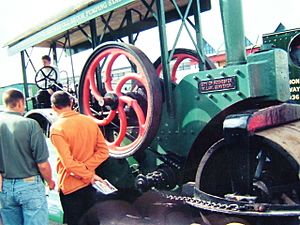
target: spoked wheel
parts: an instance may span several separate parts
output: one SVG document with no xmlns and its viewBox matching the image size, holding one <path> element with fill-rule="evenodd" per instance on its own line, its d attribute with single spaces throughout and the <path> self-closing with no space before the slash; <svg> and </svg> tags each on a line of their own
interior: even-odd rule
<svg viewBox="0 0 300 225">
<path fill-rule="evenodd" d="M 81 112 L 92 117 L 101 126 L 109 148 L 111 156 L 118 158 L 126 157 L 135 153 L 136 151 L 144 149 L 152 140 L 158 128 L 160 121 L 162 98 L 162 94 L 159 79 L 152 64 L 145 54 L 134 46 L 128 44 L 112 42 L 108 42 L 98 47 L 92 54 L 87 61 L 82 71 L 79 88 L 79 104 Z"/>
<path fill-rule="evenodd" d="M 54 67 L 49 66 L 45 66 L 38 70 L 35 76 L 35 82 L 38 87 L 43 90 L 45 90 L 49 88 L 55 83 L 57 83 L 58 76 L 57 72 Z"/>
<path fill-rule="evenodd" d="M 170 63 L 171 69 L 170 74 L 171 72 L 171 81 L 175 83 L 179 83 L 179 81 L 187 74 L 181 71 L 183 70 L 192 70 L 193 66 L 196 70 L 196 66 L 200 63 L 199 57 L 196 51 L 189 49 L 177 48 L 179 49 L 175 49 L 172 59 Z M 162 70 L 161 57 L 160 57 L 154 62 L 154 66 L 158 75 L 162 78 Z M 210 60 L 210 59 L 205 56 L 205 63 L 206 67 L 208 70 L 216 68 L 214 64 Z M 171 52 L 172 51 L 169 51 L 169 56 Z M 182 69 L 179 68 L 182 67 Z M 194 71 L 197 72 L 197 70 Z"/>
<path fill-rule="evenodd" d="M 196 177 L 196 186 L 199 190 L 198 195 L 207 199 L 211 198 L 221 204 L 230 202 L 237 206 L 243 206 L 244 211 L 234 213 L 239 214 L 261 216 L 291 216 L 299 214 L 300 190 L 298 173 L 299 169 L 297 164 L 282 147 L 273 142 L 263 137 L 253 136 L 250 140 L 250 157 L 249 161 L 250 167 L 250 189 L 248 193 L 243 193 L 239 192 L 239 185 L 236 181 L 236 178 L 232 176 L 232 170 L 240 170 L 244 167 L 235 163 L 236 168 L 231 168 L 232 164 L 240 158 L 240 155 L 231 155 L 234 153 L 226 148 L 225 141 L 221 140 L 215 144 L 206 152 L 199 165 Z M 220 208 L 221 212 L 226 210 L 226 204 Z M 241 149 L 240 154 L 245 154 L 241 145 Z M 284 211 L 285 207 L 291 207 L 290 210 Z"/>
</svg>

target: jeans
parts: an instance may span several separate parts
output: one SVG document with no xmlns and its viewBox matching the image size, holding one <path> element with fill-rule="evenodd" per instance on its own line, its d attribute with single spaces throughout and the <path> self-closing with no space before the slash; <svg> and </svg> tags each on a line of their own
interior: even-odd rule
<svg viewBox="0 0 300 225">
<path fill-rule="evenodd" d="M 20 179 L 3 179 L 3 189 L 0 193 L 0 210 L 3 222 L 3 225 L 48 225 L 48 210 L 46 197 L 45 190 L 41 177 L 38 175 L 32 177 Z"/>
<path fill-rule="evenodd" d="M 93 206 L 96 200 L 96 189 L 91 186 L 93 185 L 89 185 L 72 193 L 65 195 L 60 191 L 60 198 L 61 202 L 64 212 L 64 222 L 68 224 L 69 225 L 78 225 L 79 222 L 81 217 L 83 216 L 86 211 Z"/>
</svg>

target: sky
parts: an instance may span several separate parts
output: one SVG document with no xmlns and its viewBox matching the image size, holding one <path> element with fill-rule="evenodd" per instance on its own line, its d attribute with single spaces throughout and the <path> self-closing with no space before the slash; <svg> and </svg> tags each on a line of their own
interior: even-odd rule
<svg viewBox="0 0 300 225">
<path fill-rule="evenodd" d="M 84 0 L 28 0 L 24 1 L 16 0 L 8 0 L 0 2 L 0 66 L 0 87 L 4 86 L 17 82 L 22 82 L 21 65 L 20 53 L 9 57 L 6 49 L 1 47 L 8 41 L 22 33 L 61 11 L 66 8 L 74 6 Z M 299 12 L 300 4 L 300 0 L 287 0 L 283 1 L 277 0 L 242 0 L 243 8 L 245 32 L 248 39 L 253 43 L 261 44 L 262 34 L 273 32 L 281 21 L 287 29 L 300 28 L 300 16 Z M 219 0 L 212 0 L 212 10 L 203 13 L 201 18 L 204 38 L 216 49 L 222 48 L 223 44 L 223 36 L 220 16 L 218 4 Z M 143 50 L 153 62 L 159 55 L 159 47 L 158 36 L 156 30 L 152 30 L 140 35 L 136 45 Z M 167 28 L 169 49 L 173 44 L 175 36 L 171 34 L 177 33 L 180 22 L 171 23 Z M 79 74 L 84 63 L 90 52 L 88 52 L 74 57 L 75 73 Z M 42 49 L 34 53 L 33 61 L 37 68 L 41 67 L 40 56 L 48 53 L 48 49 Z M 187 36 L 185 32 L 179 41 L 178 47 L 186 47 L 191 48 L 192 44 L 185 41 Z M 59 66 L 61 70 L 70 70 L 70 63 L 66 57 Z M 34 73 L 29 71 L 29 82 L 33 81 Z M 158 48 L 153 48 L 156 44 Z"/>
</svg>

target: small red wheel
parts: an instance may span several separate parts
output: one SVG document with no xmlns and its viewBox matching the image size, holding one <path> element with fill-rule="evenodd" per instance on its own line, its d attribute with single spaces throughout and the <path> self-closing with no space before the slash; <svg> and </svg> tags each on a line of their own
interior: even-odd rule
<svg viewBox="0 0 300 225">
<path fill-rule="evenodd" d="M 101 126 L 109 148 L 111 156 L 118 158 L 123 158 L 133 154 L 138 150 L 146 148 L 153 138 L 158 128 L 160 121 L 162 98 L 162 94 L 159 79 L 152 64 L 145 54 L 134 46 L 128 44 L 113 42 L 108 42 L 96 48 L 88 59 L 83 69 L 80 80 L 79 89 L 79 104 L 81 112 L 92 117 Z M 101 82 L 98 80 L 101 75 Z"/>
<path fill-rule="evenodd" d="M 185 63 L 189 62 L 188 66 L 192 66 L 194 65 L 196 70 L 196 65 L 200 64 L 199 63 L 199 57 L 196 51 L 189 49 L 177 48 L 179 49 L 175 49 L 170 65 L 171 65 L 171 69 L 170 73 L 171 79 L 174 83 L 179 83 L 179 81 L 187 74 L 181 73 L 180 75 L 180 70 L 179 68 L 182 64 L 183 68 Z M 161 78 L 162 70 L 161 57 L 159 57 L 154 63 L 154 67 L 156 68 L 157 73 Z M 205 56 L 205 61 L 206 67 L 208 70 L 216 68 L 214 64 L 210 60 L 210 59 Z M 169 56 L 171 53 L 171 51 L 169 51 Z"/>
</svg>

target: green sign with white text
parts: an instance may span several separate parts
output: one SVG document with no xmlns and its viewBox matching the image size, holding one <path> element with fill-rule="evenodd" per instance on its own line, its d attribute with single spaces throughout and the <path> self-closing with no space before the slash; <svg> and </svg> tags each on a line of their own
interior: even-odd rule
<svg viewBox="0 0 300 225">
<path fill-rule="evenodd" d="M 47 39 L 55 36 L 61 33 L 66 31 L 71 28 L 75 27 L 90 20 L 114 10 L 130 3 L 135 0 L 103 0 L 87 7 L 65 18 L 60 21 L 49 26 L 16 43 L 9 47 L 8 51 L 9 55 L 17 53 L 27 48 L 35 45 Z"/>
</svg>

